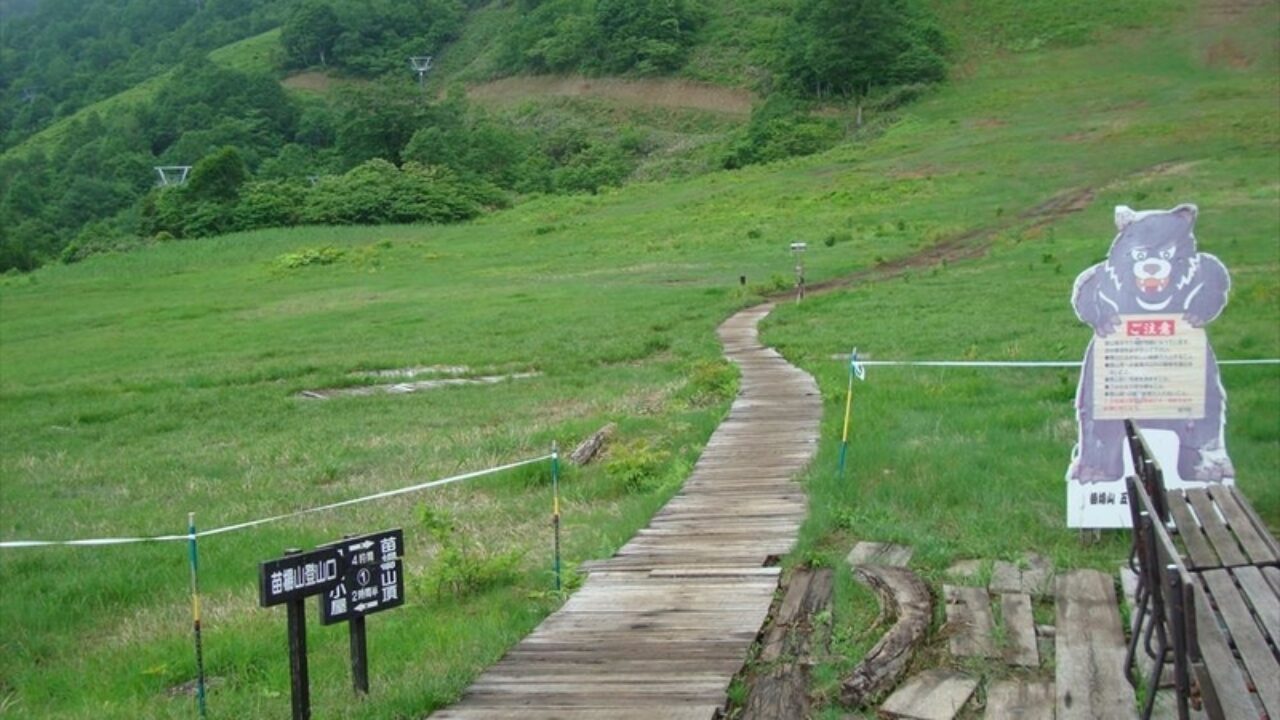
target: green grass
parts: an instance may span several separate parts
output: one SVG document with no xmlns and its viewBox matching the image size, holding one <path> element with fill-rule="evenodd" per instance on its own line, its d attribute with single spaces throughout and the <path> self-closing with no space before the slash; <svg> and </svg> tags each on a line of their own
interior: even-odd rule
<svg viewBox="0 0 1280 720">
<path fill-rule="evenodd" d="M 955 559 L 1042 552 L 1062 567 L 1115 568 L 1126 551 L 1123 533 L 1088 546 L 1064 527 L 1063 478 L 1074 437 L 1072 372 L 875 369 L 856 390 L 850 470 L 834 475 L 845 369 L 831 357 L 856 345 L 875 358 L 1080 359 L 1089 334 L 1069 309 L 1072 279 L 1110 245 L 1112 206 L 1165 207 L 1192 200 L 1202 207 L 1196 235 L 1234 272 L 1232 303 L 1208 331 L 1220 358 L 1280 356 L 1280 126 L 1273 17 L 1204 30 L 1176 17 L 1167 28 L 1107 44 L 1019 53 L 982 66 L 899 114 L 887 130 L 816 157 L 670 183 L 640 184 L 594 197 L 543 198 L 462 226 L 280 230 L 174 243 L 0 281 L 0 538 L 181 533 L 189 509 L 209 528 L 542 454 L 554 439 L 566 445 L 614 419 L 626 443 L 644 442 L 670 457 L 647 490 L 629 493 L 599 468 L 573 473 L 564 481 L 566 555 L 571 563 L 610 554 L 670 494 L 725 409 L 725 400 L 696 401 L 695 368 L 718 357 L 714 325 L 792 275 L 787 243 L 807 240 L 810 282 L 841 277 L 972 231 L 991 243 L 985 255 L 781 306 L 765 325 L 765 339 L 818 377 L 827 408 L 821 451 L 806 480 L 813 510 L 793 559 L 836 564 L 858 538 L 915 545 L 917 566 L 933 581 Z M 317 715 L 359 718 L 417 717 L 447 702 L 558 602 L 548 594 L 549 491 L 540 473 L 523 472 L 205 540 L 201 553 L 213 717 L 285 716 L 288 705 L 283 613 L 256 607 L 256 562 L 351 533 L 403 525 L 409 547 L 409 603 L 370 620 L 372 697 L 358 702 L 348 691 L 342 629 L 311 628 L 312 677 Z M 16 717 L 192 717 L 191 700 L 166 691 L 192 677 L 184 548 L 177 544 L 93 549 L 53 548 L 0 552 L 0 714 Z M 1228 442 L 1243 489 L 1273 527 L 1280 526 L 1279 375 L 1274 368 L 1227 368 Z M 523 552 L 518 580 L 458 600 L 425 593 L 436 549 L 416 518 L 422 503 L 449 514 L 485 552 Z M 304 401 L 299 390 L 352 383 L 351 371 L 436 364 L 543 373 L 538 378 L 410 395 Z M 871 598 L 842 573 L 835 608 L 837 646 L 848 658 L 821 672 L 828 683 L 875 640 L 859 632 L 874 612 Z M 282 271 L 276 261 L 284 254 L 328 245 L 349 249 L 339 263 Z M 1059 217 L 1022 217 L 1060 192 L 1092 190 L 1080 211 Z M 1254 62 L 1243 69 L 1206 62 L 1224 35 Z"/>
</svg>

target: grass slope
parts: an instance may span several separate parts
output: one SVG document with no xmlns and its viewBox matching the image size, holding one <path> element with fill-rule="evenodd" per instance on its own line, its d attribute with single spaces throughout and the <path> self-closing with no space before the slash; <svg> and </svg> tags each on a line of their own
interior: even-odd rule
<svg viewBox="0 0 1280 720">
<path fill-rule="evenodd" d="M 920 568 L 935 579 L 952 559 L 1045 552 L 1061 565 L 1115 568 L 1125 553 L 1121 533 L 1087 546 L 1063 527 L 1063 478 L 1072 442 L 1073 373 L 877 370 L 858 388 L 850 472 L 833 475 L 845 368 L 829 358 L 855 344 L 878 358 L 1079 359 L 1089 335 L 1068 307 L 1072 278 L 1107 251 L 1115 203 L 1158 208 L 1192 200 L 1202 207 L 1197 237 L 1233 270 L 1233 301 L 1208 331 L 1220 358 L 1280 356 L 1280 132 L 1274 10 L 1265 8 L 1225 26 L 1205 25 L 1188 12 L 1154 32 L 1130 31 L 1095 45 L 1000 55 L 909 110 L 885 134 L 812 158 L 665 184 L 641 184 L 597 197 L 547 198 L 463 226 L 285 230 L 229 236 L 50 268 L 0 283 L 0 538 L 180 533 L 188 509 L 208 528 L 544 453 L 552 438 L 568 444 L 609 420 L 619 420 L 627 467 L 583 472 L 566 479 L 566 539 L 569 562 L 608 555 L 671 492 L 726 405 L 712 329 L 731 310 L 789 282 L 791 241 L 808 240 L 811 283 L 886 268 L 945 243 L 978 253 L 778 308 L 764 337 L 818 377 L 829 409 L 820 456 L 807 479 L 813 511 L 793 561 L 838 562 L 856 538 L 915 544 Z M 548 593 L 546 472 L 528 472 L 210 539 L 202 544 L 211 709 L 221 717 L 284 716 L 288 705 L 282 614 L 256 608 L 255 563 L 350 532 L 403 525 L 410 548 L 410 603 L 370 621 L 374 694 L 360 702 L 346 689 L 345 638 L 339 629 L 311 627 L 312 680 L 317 713 L 352 718 L 416 717 L 448 701 L 558 602 Z M 0 601 L 0 712 L 16 717 L 190 717 L 192 701 L 169 690 L 192 677 L 184 550 L 178 545 L 0 552 Z M 1279 376 L 1274 368 L 1231 368 L 1224 373 L 1231 406 L 1227 439 L 1244 489 L 1273 527 L 1280 526 Z M 539 378 L 411 395 L 308 401 L 293 397 L 301 389 L 356 383 L 355 369 L 466 364 L 480 372 L 537 369 Z M 475 557 L 523 552 L 517 575 L 461 599 L 430 592 L 440 551 L 418 518 L 423 504 L 453 518 Z M 869 640 L 858 633 L 875 612 L 845 575 L 841 579 L 835 638 L 851 663 Z M 346 251 L 335 264 L 283 270 L 281 257 L 325 245 Z M 828 689 L 846 663 L 834 663 L 820 673 Z M 1248 62 L 1218 62 L 1224 42 Z M 1065 195 L 1064 212 L 1034 210 Z"/>
</svg>

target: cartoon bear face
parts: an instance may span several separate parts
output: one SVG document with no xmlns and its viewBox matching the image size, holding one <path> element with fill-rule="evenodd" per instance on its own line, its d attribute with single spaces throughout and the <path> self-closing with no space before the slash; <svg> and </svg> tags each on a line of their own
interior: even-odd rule
<svg viewBox="0 0 1280 720">
<path fill-rule="evenodd" d="M 1134 299 L 1147 311 L 1160 311 L 1166 309 L 1175 295 L 1193 280 L 1198 262 L 1196 244 L 1193 229 L 1197 211 L 1194 205 L 1181 205 L 1170 211 L 1136 212 L 1125 206 L 1116 207 L 1116 222 L 1119 233 L 1113 242 L 1106 264 L 1106 270 L 1117 291 Z"/>
</svg>

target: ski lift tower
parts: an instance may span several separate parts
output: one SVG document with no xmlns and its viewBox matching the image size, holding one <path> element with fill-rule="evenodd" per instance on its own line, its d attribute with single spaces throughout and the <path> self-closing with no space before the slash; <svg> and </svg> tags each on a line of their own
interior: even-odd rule
<svg viewBox="0 0 1280 720">
<path fill-rule="evenodd" d="M 155 166 L 154 168 L 159 176 L 158 187 L 164 187 L 179 186 L 185 183 L 191 170 L 192 166 L 187 165 L 183 166 Z"/>
<path fill-rule="evenodd" d="M 433 60 L 433 56 L 413 56 L 409 58 L 411 67 L 417 74 L 420 87 L 425 87 L 425 79 L 426 75 L 432 66 Z"/>
</svg>

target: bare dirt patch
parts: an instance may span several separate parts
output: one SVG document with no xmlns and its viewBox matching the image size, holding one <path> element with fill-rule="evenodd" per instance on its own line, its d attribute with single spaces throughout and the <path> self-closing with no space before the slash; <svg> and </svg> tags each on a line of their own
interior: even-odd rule
<svg viewBox="0 0 1280 720">
<path fill-rule="evenodd" d="M 1211 67 L 1225 67 L 1237 69 L 1247 68 L 1253 64 L 1253 59 L 1229 38 L 1222 38 L 1208 47 L 1205 52 L 1205 63 Z"/>
<path fill-rule="evenodd" d="M 494 375 L 465 378 L 457 377 L 390 384 L 309 390 L 305 390 L 297 394 L 298 398 L 325 400 L 337 397 L 362 397 L 382 394 L 399 395 L 453 386 L 495 384 L 504 382 L 541 376 L 538 371 L 505 375 Z"/>
<path fill-rule="evenodd" d="M 1236 23 L 1243 16 L 1257 9 L 1270 6 L 1274 0 L 1203 0 L 1200 4 L 1199 16 L 1202 24 L 1214 26 Z"/>
<path fill-rule="evenodd" d="M 756 97 L 750 91 L 682 80 L 653 78 L 648 79 L 592 78 L 581 76 L 517 76 L 472 86 L 467 92 L 468 98 L 480 102 L 512 103 L 530 99 L 550 97 L 595 98 L 605 99 L 628 105 L 697 110 L 738 115 L 749 115 Z"/>
<path fill-rule="evenodd" d="M 304 71 L 289 76 L 281 80 L 281 84 L 287 89 L 318 93 L 327 93 L 337 84 L 341 83 L 325 73 L 317 71 Z"/>
</svg>

